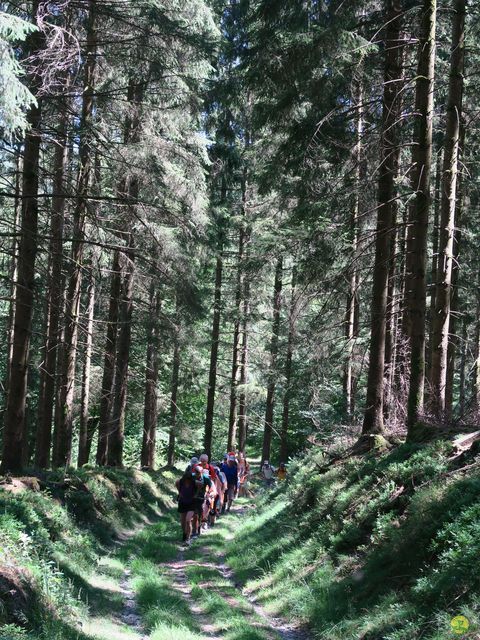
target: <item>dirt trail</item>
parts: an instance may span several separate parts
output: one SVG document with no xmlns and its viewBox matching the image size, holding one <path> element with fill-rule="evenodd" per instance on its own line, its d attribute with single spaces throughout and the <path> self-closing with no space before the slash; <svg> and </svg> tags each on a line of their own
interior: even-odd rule
<svg viewBox="0 0 480 640">
<path fill-rule="evenodd" d="M 188 583 L 187 576 L 185 570 L 188 565 L 197 565 L 200 563 L 190 560 L 184 560 L 185 549 L 181 549 L 177 558 L 174 562 L 167 563 L 164 565 L 168 570 L 172 578 L 172 585 L 184 598 L 187 602 L 191 611 L 194 615 L 200 627 L 202 634 L 212 640 L 222 640 L 222 636 L 218 634 L 218 629 L 209 620 L 195 601 L 191 594 L 191 589 Z"/>
<path fill-rule="evenodd" d="M 163 565 L 171 576 L 172 585 L 184 598 L 197 621 L 203 635 L 210 640 L 224 640 L 221 629 L 211 622 L 208 617 L 192 596 L 191 589 L 187 576 L 188 566 L 194 566 L 216 571 L 223 580 L 229 584 L 229 590 L 239 590 L 239 585 L 235 581 L 233 572 L 227 565 L 223 554 L 212 555 L 206 547 L 200 545 L 201 539 L 208 539 L 209 532 L 204 532 L 200 539 L 193 542 L 195 550 L 200 553 L 201 557 L 194 560 L 186 559 L 187 550 L 182 547 L 175 561 L 168 562 Z M 245 611 L 245 618 L 252 625 L 262 629 L 268 633 L 272 640 L 311 640 L 311 635 L 305 630 L 290 624 L 282 619 L 271 616 L 266 611 L 254 598 L 245 591 L 241 590 L 242 595 L 247 604 L 249 611 Z M 241 604 L 232 596 L 225 592 L 221 595 L 233 609 L 240 610 Z M 237 515 L 243 515 L 249 508 L 242 506 L 233 509 Z M 226 539 L 233 538 L 233 532 L 229 532 Z M 211 585 L 206 582 L 201 585 L 207 588 Z M 257 617 L 256 622 L 252 622 L 252 617 Z"/>
<path fill-rule="evenodd" d="M 124 598 L 123 605 L 123 609 L 121 613 L 121 621 L 129 627 L 129 628 L 140 636 L 141 640 L 148 640 L 148 635 L 145 636 L 140 615 L 138 611 L 135 595 L 130 583 L 131 570 L 125 569 L 123 578 L 120 584 L 120 588 Z"/>
</svg>

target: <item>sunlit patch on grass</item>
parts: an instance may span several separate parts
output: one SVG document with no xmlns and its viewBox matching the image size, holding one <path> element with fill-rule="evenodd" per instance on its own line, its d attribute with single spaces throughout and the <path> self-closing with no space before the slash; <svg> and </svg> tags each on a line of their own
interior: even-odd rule
<svg viewBox="0 0 480 640">
<path fill-rule="evenodd" d="M 171 626 L 166 623 L 159 623 L 150 637 L 150 640 L 208 640 L 207 636 L 200 635 L 196 632 L 193 632 L 185 626 L 179 625 L 175 625 Z"/>
<path fill-rule="evenodd" d="M 111 556 L 105 556 L 100 558 L 97 565 L 102 572 L 114 578 L 120 578 L 123 574 L 125 569 L 125 565 L 122 561 L 115 557 Z"/>
<path fill-rule="evenodd" d="M 138 633 L 130 628 L 126 625 L 109 620 L 105 618 L 90 618 L 83 627 L 83 632 L 95 640 L 141 640 L 142 636 Z"/>
</svg>

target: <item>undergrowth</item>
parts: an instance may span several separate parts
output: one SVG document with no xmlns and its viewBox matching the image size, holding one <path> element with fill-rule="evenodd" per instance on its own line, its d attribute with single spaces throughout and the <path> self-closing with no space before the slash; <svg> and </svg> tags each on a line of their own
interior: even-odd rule
<svg viewBox="0 0 480 640">
<path fill-rule="evenodd" d="M 349 459 L 327 467 L 321 453 L 312 452 L 305 458 L 290 465 L 290 482 L 265 493 L 256 512 L 245 520 L 229 548 L 228 561 L 249 591 L 273 613 L 285 615 L 310 626 L 316 637 L 332 640 L 403 640 L 415 638 L 442 640 L 453 637 L 450 626 L 451 617 L 460 614 L 467 616 L 474 638 L 480 623 L 480 473 L 476 466 L 460 472 L 451 460 L 452 445 L 441 441 L 427 445 L 401 445 L 388 454 Z"/>
<path fill-rule="evenodd" d="M 100 619 L 106 612 L 113 613 L 123 605 L 117 584 L 124 571 L 125 558 L 115 557 L 117 536 L 129 531 L 133 533 L 147 522 L 158 517 L 163 508 L 172 504 L 173 475 L 169 473 L 141 473 L 136 470 L 90 469 L 51 472 L 40 478 L 15 479 L 13 485 L 5 484 L 0 491 L 0 640 L 85 640 L 91 636 L 81 631 L 87 616 Z M 141 533 L 136 536 L 148 552 L 148 539 L 143 539 Z"/>
</svg>

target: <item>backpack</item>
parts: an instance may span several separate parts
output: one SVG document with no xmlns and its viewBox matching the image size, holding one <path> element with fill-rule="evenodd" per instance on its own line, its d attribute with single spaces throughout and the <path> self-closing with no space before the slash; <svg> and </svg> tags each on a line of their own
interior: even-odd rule
<svg viewBox="0 0 480 640">
<path fill-rule="evenodd" d="M 179 485 L 179 502 L 186 504 L 193 502 L 195 491 L 195 484 L 192 480 L 191 483 L 187 485 L 183 479 L 181 479 Z"/>
</svg>

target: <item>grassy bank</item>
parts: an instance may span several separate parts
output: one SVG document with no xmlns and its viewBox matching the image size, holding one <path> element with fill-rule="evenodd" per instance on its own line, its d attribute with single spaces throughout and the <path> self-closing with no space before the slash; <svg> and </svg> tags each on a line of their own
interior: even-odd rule
<svg viewBox="0 0 480 640">
<path fill-rule="evenodd" d="M 171 472 L 150 474 L 129 470 L 102 470 L 88 469 L 61 474 L 51 473 L 42 478 L 14 479 L 0 488 L 0 640 L 83 640 L 94 637 L 119 637 L 120 629 L 110 629 L 106 614 L 113 615 L 121 610 L 123 597 L 119 584 L 127 562 L 128 538 L 142 540 L 140 531 L 146 522 L 156 519 L 164 508 L 172 505 L 174 476 Z M 119 536 L 127 538 L 127 542 L 119 554 L 117 541 Z"/>
<path fill-rule="evenodd" d="M 228 553 L 228 561 L 249 591 L 274 614 L 281 614 L 309 625 L 316 637 L 334 640 L 405 640 L 415 638 L 442 640 L 454 637 L 449 623 L 454 615 L 464 614 L 470 622 L 469 637 L 478 637 L 480 614 L 480 473 L 474 452 L 452 459 L 452 445 L 444 441 L 422 446 L 401 445 L 389 453 L 349 459 L 326 468 L 321 452 L 313 452 L 304 460 L 291 466 L 289 483 L 276 488 L 261 499 L 259 508 L 243 522 Z"/>
</svg>

